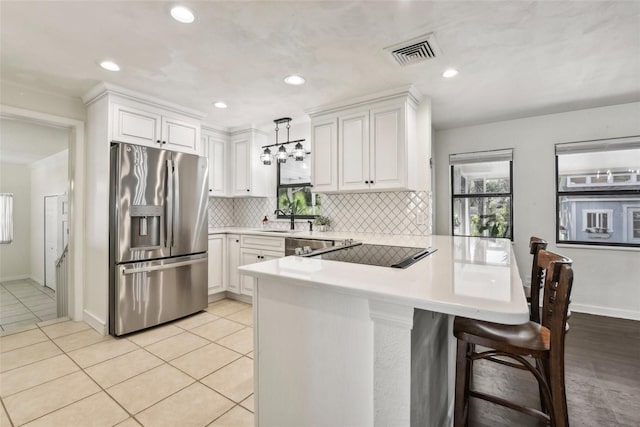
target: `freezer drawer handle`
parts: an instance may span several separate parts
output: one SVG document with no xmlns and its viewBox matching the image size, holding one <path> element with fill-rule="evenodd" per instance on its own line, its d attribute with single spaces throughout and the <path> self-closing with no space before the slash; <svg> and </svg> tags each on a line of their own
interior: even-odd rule
<svg viewBox="0 0 640 427">
<path fill-rule="evenodd" d="M 207 262 L 207 258 L 186 261 L 168 264 L 147 267 L 135 268 L 122 268 L 121 274 L 125 275 L 143 272 L 147 272 L 160 270 L 172 268 L 201 263 Z"/>
</svg>

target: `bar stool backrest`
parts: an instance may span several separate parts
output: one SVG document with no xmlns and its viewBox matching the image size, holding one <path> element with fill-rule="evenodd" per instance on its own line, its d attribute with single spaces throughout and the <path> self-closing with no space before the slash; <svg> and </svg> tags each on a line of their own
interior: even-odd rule
<svg viewBox="0 0 640 427">
<path fill-rule="evenodd" d="M 546 240 L 533 236 L 530 239 L 530 252 L 533 256 L 530 291 L 530 320 L 537 323 L 540 323 L 540 312 L 539 308 L 540 304 L 540 290 L 544 283 L 545 269 L 538 265 L 538 252 L 541 250 L 546 250 L 548 243 Z"/>
</svg>

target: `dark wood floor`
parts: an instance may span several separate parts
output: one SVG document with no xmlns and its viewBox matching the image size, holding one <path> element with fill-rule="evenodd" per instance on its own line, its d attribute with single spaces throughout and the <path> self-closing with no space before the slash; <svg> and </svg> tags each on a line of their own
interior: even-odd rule
<svg viewBox="0 0 640 427">
<path fill-rule="evenodd" d="M 572 427 L 587 427 L 640 426 L 640 322 L 577 313 L 573 313 L 569 322 L 571 329 L 566 338 L 566 348 L 565 363 L 569 420 Z M 537 384 L 531 375 L 525 372 L 485 361 L 474 364 L 474 388 L 516 399 L 523 403 L 534 402 L 539 409 Z M 469 426 L 474 427 L 486 427 L 543 426 L 536 419 L 477 399 L 471 399 Z"/>
</svg>

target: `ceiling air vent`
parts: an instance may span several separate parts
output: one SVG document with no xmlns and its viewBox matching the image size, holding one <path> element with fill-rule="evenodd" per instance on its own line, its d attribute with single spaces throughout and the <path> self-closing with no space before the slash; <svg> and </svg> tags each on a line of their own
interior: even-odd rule
<svg viewBox="0 0 640 427">
<path fill-rule="evenodd" d="M 401 43 L 386 48 L 383 50 L 390 52 L 396 62 L 403 66 L 418 63 L 435 57 L 440 54 L 438 47 L 437 48 L 435 37 L 433 33 L 429 33 Z"/>
</svg>

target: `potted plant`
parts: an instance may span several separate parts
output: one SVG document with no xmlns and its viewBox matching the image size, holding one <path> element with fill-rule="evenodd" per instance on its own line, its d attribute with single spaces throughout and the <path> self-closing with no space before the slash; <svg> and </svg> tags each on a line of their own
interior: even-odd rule
<svg viewBox="0 0 640 427">
<path fill-rule="evenodd" d="M 318 227 L 316 229 L 321 232 L 327 231 L 330 226 L 332 222 L 332 221 L 329 217 L 323 216 L 319 215 L 321 216 L 317 216 L 314 220 L 314 224 Z"/>
</svg>

